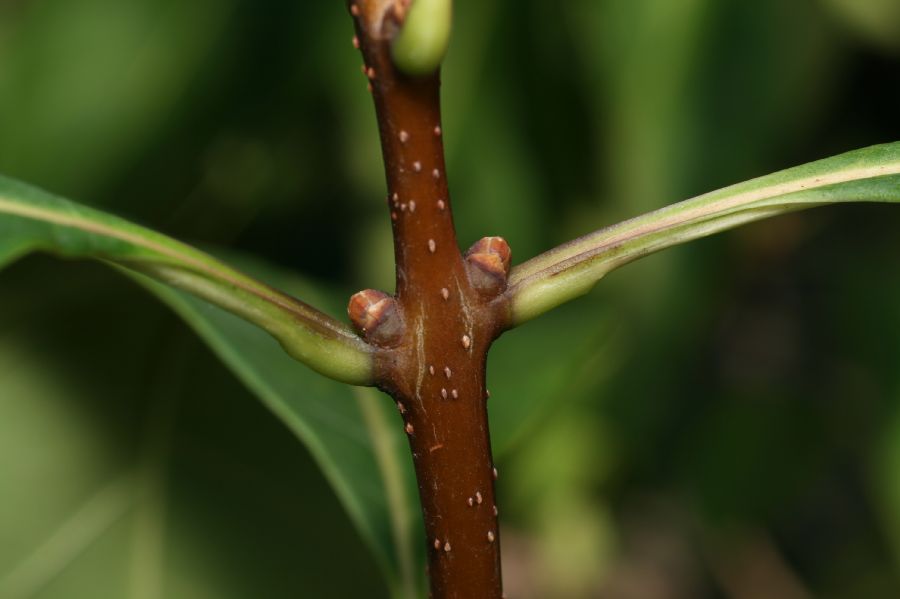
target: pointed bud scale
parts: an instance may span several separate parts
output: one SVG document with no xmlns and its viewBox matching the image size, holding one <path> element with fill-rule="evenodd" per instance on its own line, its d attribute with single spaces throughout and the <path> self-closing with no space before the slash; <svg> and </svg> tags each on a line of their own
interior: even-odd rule
<svg viewBox="0 0 900 599">
<path fill-rule="evenodd" d="M 486 254 L 495 255 L 500 258 L 504 270 L 509 271 L 511 256 L 511 251 L 507 242 L 504 238 L 497 236 L 490 237 L 485 237 L 479 240 L 472 245 L 467 252 L 466 256 L 472 256 L 478 254 Z"/>
<path fill-rule="evenodd" d="M 355 329 L 369 342 L 384 347 L 390 347 L 396 345 L 402 337 L 405 329 L 401 312 L 394 298 L 386 293 L 374 290 L 363 290 L 353 295 L 348 305 L 348 314 Z"/>
<path fill-rule="evenodd" d="M 477 289 L 485 293 L 501 293 L 505 288 L 510 267 L 511 251 L 507 242 L 502 237 L 485 237 L 474 244 L 468 251 L 466 255 L 472 285 Z"/>
</svg>

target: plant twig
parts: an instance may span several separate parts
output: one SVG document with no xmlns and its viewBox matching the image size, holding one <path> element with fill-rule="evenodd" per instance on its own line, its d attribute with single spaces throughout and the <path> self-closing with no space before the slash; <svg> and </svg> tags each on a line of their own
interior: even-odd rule
<svg viewBox="0 0 900 599">
<path fill-rule="evenodd" d="M 424 516 L 431 595 L 436 599 L 455 597 L 498 599 L 502 596 L 499 535 L 494 483 L 496 475 L 489 438 L 485 376 L 487 350 L 507 322 L 507 308 L 500 293 L 504 287 L 508 253 L 501 256 L 505 241 L 487 241 L 465 259 L 459 250 L 453 223 L 445 168 L 440 113 L 438 72 L 416 76 L 404 75 L 393 62 L 390 44 L 403 25 L 405 1 L 351 0 L 348 4 L 356 26 L 355 44 L 362 50 L 366 77 L 375 101 L 388 187 L 387 201 L 394 235 L 396 267 L 396 298 L 370 291 L 356 295 L 350 307 L 355 321 L 372 343 L 383 345 L 376 355 L 376 378 L 378 385 L 395 399 L 412 451 Z M 495 286 L 492 269 L 498 269 Z"/>
</svg>

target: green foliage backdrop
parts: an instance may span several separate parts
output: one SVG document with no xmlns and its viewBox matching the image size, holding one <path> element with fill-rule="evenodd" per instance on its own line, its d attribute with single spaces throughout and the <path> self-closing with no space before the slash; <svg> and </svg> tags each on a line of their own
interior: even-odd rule
<svg viewBox="0 0 900 599">
<path fill-rule="evenodd" d="M 500 339 L 489 364 L 492 424 L 498 453 L 506 580 L 510 597 L 610 598 L 729 597 L 888 597 L 900 594 L 900 216 L 895 207 L 866 205 L 787 216 L 655 256 L 607 277 L 592 294 Z M 179 319 L 128 281 L 102 268 L 32 256 L 0 272 L 0 598 L 387 597 L 397 587 L 381 576 L 383 564 L 301 444 Z M 900 139 L 900 16 L 891 0 L 676 0 L 576 0 L 564 3 L 459 0 L 444 81 L 445 135 L 461 243 L 494 233 L 509 239 L 516 262 L 603 225 L 727 184 L 865 145 Z M 392 288 L 393 269 L 376 128 L 344 3 L 261 0 L 16 0 L 0 4 L 0 171 L 207 247 L 229 246 L 321 282 L 339 299 L 362 287 Z M 305 375 L 292 402 L 312 393 L 354 395 Z"/>
</svg>

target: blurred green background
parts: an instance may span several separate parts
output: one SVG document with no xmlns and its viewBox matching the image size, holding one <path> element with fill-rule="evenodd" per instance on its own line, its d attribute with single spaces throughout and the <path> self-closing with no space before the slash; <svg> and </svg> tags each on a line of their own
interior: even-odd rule
<svg viewBox="0 0 900 599">
<path fill-rule="evenodd" d="M 711 599 L 887 598 L 900 594 L 900 211 L 890 206 L 851 206 L 790 215 L 648 258 L 608 277 L 588 296 L 500 339 L 491 358 L 492 427 L 513 441 L 498 449 L 505 578 L 510 598 Z M 0 273 L 0 598 L 387 597 L 379 569 L 304 447 L 216 359 L 174 315 L 127 280 L 96 264 L 66 264 L 38 255 Z M 563 2 L 457 1 L 454 37 L 444 73 L 444 130 L 461 244 L 495 233 L 509 239 L 517 262 L 592 229 L 717 187 L 861 146 L 900 139 L 900 4 L 893 0 L 571 0 Z M 363 287 L 392 288 L 392 257 L 376 128 L 344 2 L 252 0 L 0 0 L 0 172 L 203 245 L 234 247 L 327 284 L 345 296 Z"/>
</svg>

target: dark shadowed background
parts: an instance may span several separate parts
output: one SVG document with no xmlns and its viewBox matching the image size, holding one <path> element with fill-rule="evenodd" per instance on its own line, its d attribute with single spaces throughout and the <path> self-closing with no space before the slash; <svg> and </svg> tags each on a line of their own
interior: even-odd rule
<svg viewBox="0 0 900 599">
<path fill-rule="evenodd" d="M 522 427 L 516 442 L 499 454 L 505 576 L 509 597 L 579 599 L 847 599 L 900 597 L 900 208 L 859 204 L 785 216 L 651 257 L 610 275 L 590 295 L 498 341 L 489 370 L 491 380 L 512 380 L 519 369 L 538 373 L 542 384 L 526 388 L 491 386 L 492 393 L 532 404 L 529 423 L 512 422 L 502 409 L 492 412 L 493 427 Z M 387 597 L 378 568 L 305 448 L 213 356 L 175 316 L 130 282 L 101 265 L 27 257 L 0 274 L 0 587 L 5 599 Z M 590 230 L 708 190 L 857 147 L 900 139 L 900 4 L 895 0 L 569 0 L 565 2 L 458 0 L 453 41 L 444 72 L 444 127 L 457 226 L 464 247 L 485 234 L 506 236 L 517 262 Z M 291 269 L 346 295 L 364 287 L 393 288 L 392 250 L 375 122 L 343 0 L 0 0 L 0 172 L 208 247 L 228 246 Z M 136 484 L 147 499 L 134 507 L 123 490 Z"/>
</svg>

